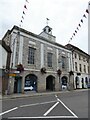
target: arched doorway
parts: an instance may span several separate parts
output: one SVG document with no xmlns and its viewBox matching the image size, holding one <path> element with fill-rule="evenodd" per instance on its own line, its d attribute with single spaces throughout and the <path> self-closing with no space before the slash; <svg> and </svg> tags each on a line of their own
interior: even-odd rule
<svg viewBox="0 0 90 120">
<path fill-rule="evenodd" d="M 85 77 L 85 82 L 87 86 L 88 83 L 88 79 L 89 78 Z"/>
<path fill-rule="evenodd" d="M 47 77 L 46 80 L 46 90 L 53 91 L 55 90 L 55 77 L 54 77 L 51 75 Z"/>
<path fill-rule="evenodd" d="M 83 77 L 81 83 L 82 81 L 82 88 L 84 88 L 84 79 Z"/>
<path fill-rule="evenodd" d="M 68 81 L 67 83 L 67 77 L 65 76 L 64 75 L 61 79 L 62 86 L 62 90 L 65 89 L 67 89 L 67 85 Z"/>
<path fill-rule="evenodd" d="M 26 76 L 25 79 L 24 91 L 37 91 L 37 76 L 33 74 L 30 74 Z"/>
<path fill-rule="evenodd" d="M 79 85 L 79 77 L 77 75 L 75 79 L 76 89 L 77 89 Z"/>
</svg>

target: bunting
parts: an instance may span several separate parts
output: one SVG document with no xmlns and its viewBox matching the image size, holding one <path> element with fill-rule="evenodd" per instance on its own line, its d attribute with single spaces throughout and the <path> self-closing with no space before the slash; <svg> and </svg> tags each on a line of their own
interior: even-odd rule
<svg viewBox="0 0 90 120">
<path fill-rule="evenodd" d="M 24 19 L 23 15 L 22 18 Z"/>
<path fill-rule="evenodd" d="M 24 16 L 25 14 L 25 12 L 23 11 Z"/>
<path fill-rule="evenodd" d="M 79 30 L 78 26 L 77 29 L 78 30 Z"/>
<path fill-rule="evenodd" d="M 27 9 L 26 5 L 24 5 L 24 8 Z"/>
<path fill-rule="evenodd" d="M 80 23 L 84 23 L 84 20 L 83 19 L 86 18 L 87 18 L 87 14 L 89 14 L 90 13 L 89 9 L 86 9 L 85 13 L 83 14 L 82 20 L 81 18 L 80 22 L 76 28 L 76 29 L 69 41 L 69 42 L 76 36 L 77 32 L 77 29 L 79 31 L 81 27 L 82 24 Z M 90 3 L 89 4 L 90 6 Z"/>
<path fill-rule="evenodd" d="M 24 7 L 22 14 L 21 20 L 20 21 L 20 25 L 19 26 L 21 27 L 24 20 L 26 14 L 26 10 L 28 10 L 27 5 L 29 2 L 28 0 L 25 0 L 25 3 L 23 9 Z"/>
<path fill-rule="evenodd" d="M 85 14 L 84 13 L 83 17 L 87 18 Z"/>
<path fill-rule="evenodd" d="M 75 36 L 75 33 L 72 34 Z"/>
<path fill-rule="evenodd" d="M 87 9 L 86 10 L 86 11 L 89 15 L 89 10 Z"/>
<path fill-rule="evenodd" d="M 21 22 L 23 23 L 22 19 Z"/>
<path fill-rule="evenodd" d="M 76 33 L 77 33 L 76 29 L 75 32 Z"/>
<path fill-rule="evenodd" d="M 30 3 L 28 2 L 30 1 L 26 0 L 27 3 Z"/>
<path fill-rule="evenodd" d="M 83 22 L 83 20 L 81 19 L 82 24 Z"/>
<path fill-rule="evenodd" d="M 81 27 L 80 23 L 79 25 L 78 23 L 79 27 Z"/>
</svg>

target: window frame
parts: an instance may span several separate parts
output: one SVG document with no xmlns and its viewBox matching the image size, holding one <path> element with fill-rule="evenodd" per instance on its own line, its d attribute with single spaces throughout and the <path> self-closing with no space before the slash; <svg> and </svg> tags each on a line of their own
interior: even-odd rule
<svg viewBox="0 0 90 120">
<path fill-rule="evenodd" d="M 32 47 L 29 46 L 28 51 L 28 64 L 30 64 L 34 65 L 35 63 L 35 51 L 36 49 Z"/>
<path fill-rule="evenodd" d="M 78 71 L 77 62 L 75 62 L 75 71 Z"/>
<path fill-rule="evenodd" d="M 52 63 L 53 53 L 49 52 L 47 54 L 47 65 L 48 67 L 52 67 Z"/>
<path fill-rule="evenodd" d="M 64 56 L 62 56 L 61 60 L 62 58 L 62 69 L 65 69 L 66 67 L 66 57 Z"/>
</svg>

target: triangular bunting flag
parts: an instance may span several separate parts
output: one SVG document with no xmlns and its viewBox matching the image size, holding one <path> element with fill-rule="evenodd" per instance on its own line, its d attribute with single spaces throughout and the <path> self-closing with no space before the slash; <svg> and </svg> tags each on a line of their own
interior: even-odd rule
<svg viewBox="0 0 90 120">
<path fill-rule="evenodd" d="M 79 30 L 78 26 L 77 29 L 78 30 Z"/>
<path fill-rule="evenodd" d="M 89 14 L 88 8 L 87 10 L 86 8 L 86 12 Z"/>
<path fill-rule="evenodd" d="M 83 17 L 87 18 L 85 14 L 84 13 Z"/>
<path fill-rule="evenodd" d="M 83 22 L 83 20 L 81 19 L 82 24 Z"/>
<path fill-rule="evenodd" d="M 25 1 L 29 3 L 28 0 Z"/>
<path fill-rule="evenodd" d="M 22 18 L 24 19 L 23 15 Z"/>
<path fill-rule="evenodd" d="M 76 29 L 75 32 L 77 33 Z"/>
<path fill-rule="evenodd" d="M 80 23 L 79 26 L 81 27 Z"/>
<path fill-rule="evenodd" d="M 72 34 L 75 36 L 75 33 Z"/>
<path fill-rule="evenodd" d="M 23 13 L 24 14 L 25 14 L 24 10 Z"/>
<path fill-rule="evenodd" d="M 21 22 L 23 23 L 22 19 Z"/>
<path fill-rule="evenodd" d="M 24 8 L 27 9 L 26 5 L 24 5 Z"/>
</svg>

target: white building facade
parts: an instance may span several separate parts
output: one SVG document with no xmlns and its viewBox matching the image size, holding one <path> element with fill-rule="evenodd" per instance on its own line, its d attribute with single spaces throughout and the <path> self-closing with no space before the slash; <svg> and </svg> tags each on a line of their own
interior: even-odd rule
<svg viewBox="0 0 90 120">
<path fill-rule="evenodd" d="M 74 77 L 74 87 L 75 89 L 82 88 L 88 88 L 88 84 L 90 84 L 90 67 L 89 63 L 90 59 L 90 55 L 89 55 L 80 49 L 75 46 L 74 46 L 70 44 L 65 45 L 68 47 L 66 48 L 69 48 L 72 52 L 72 54 L 73 58 L 72 56 L 73 63 Z"/>
</svg>

